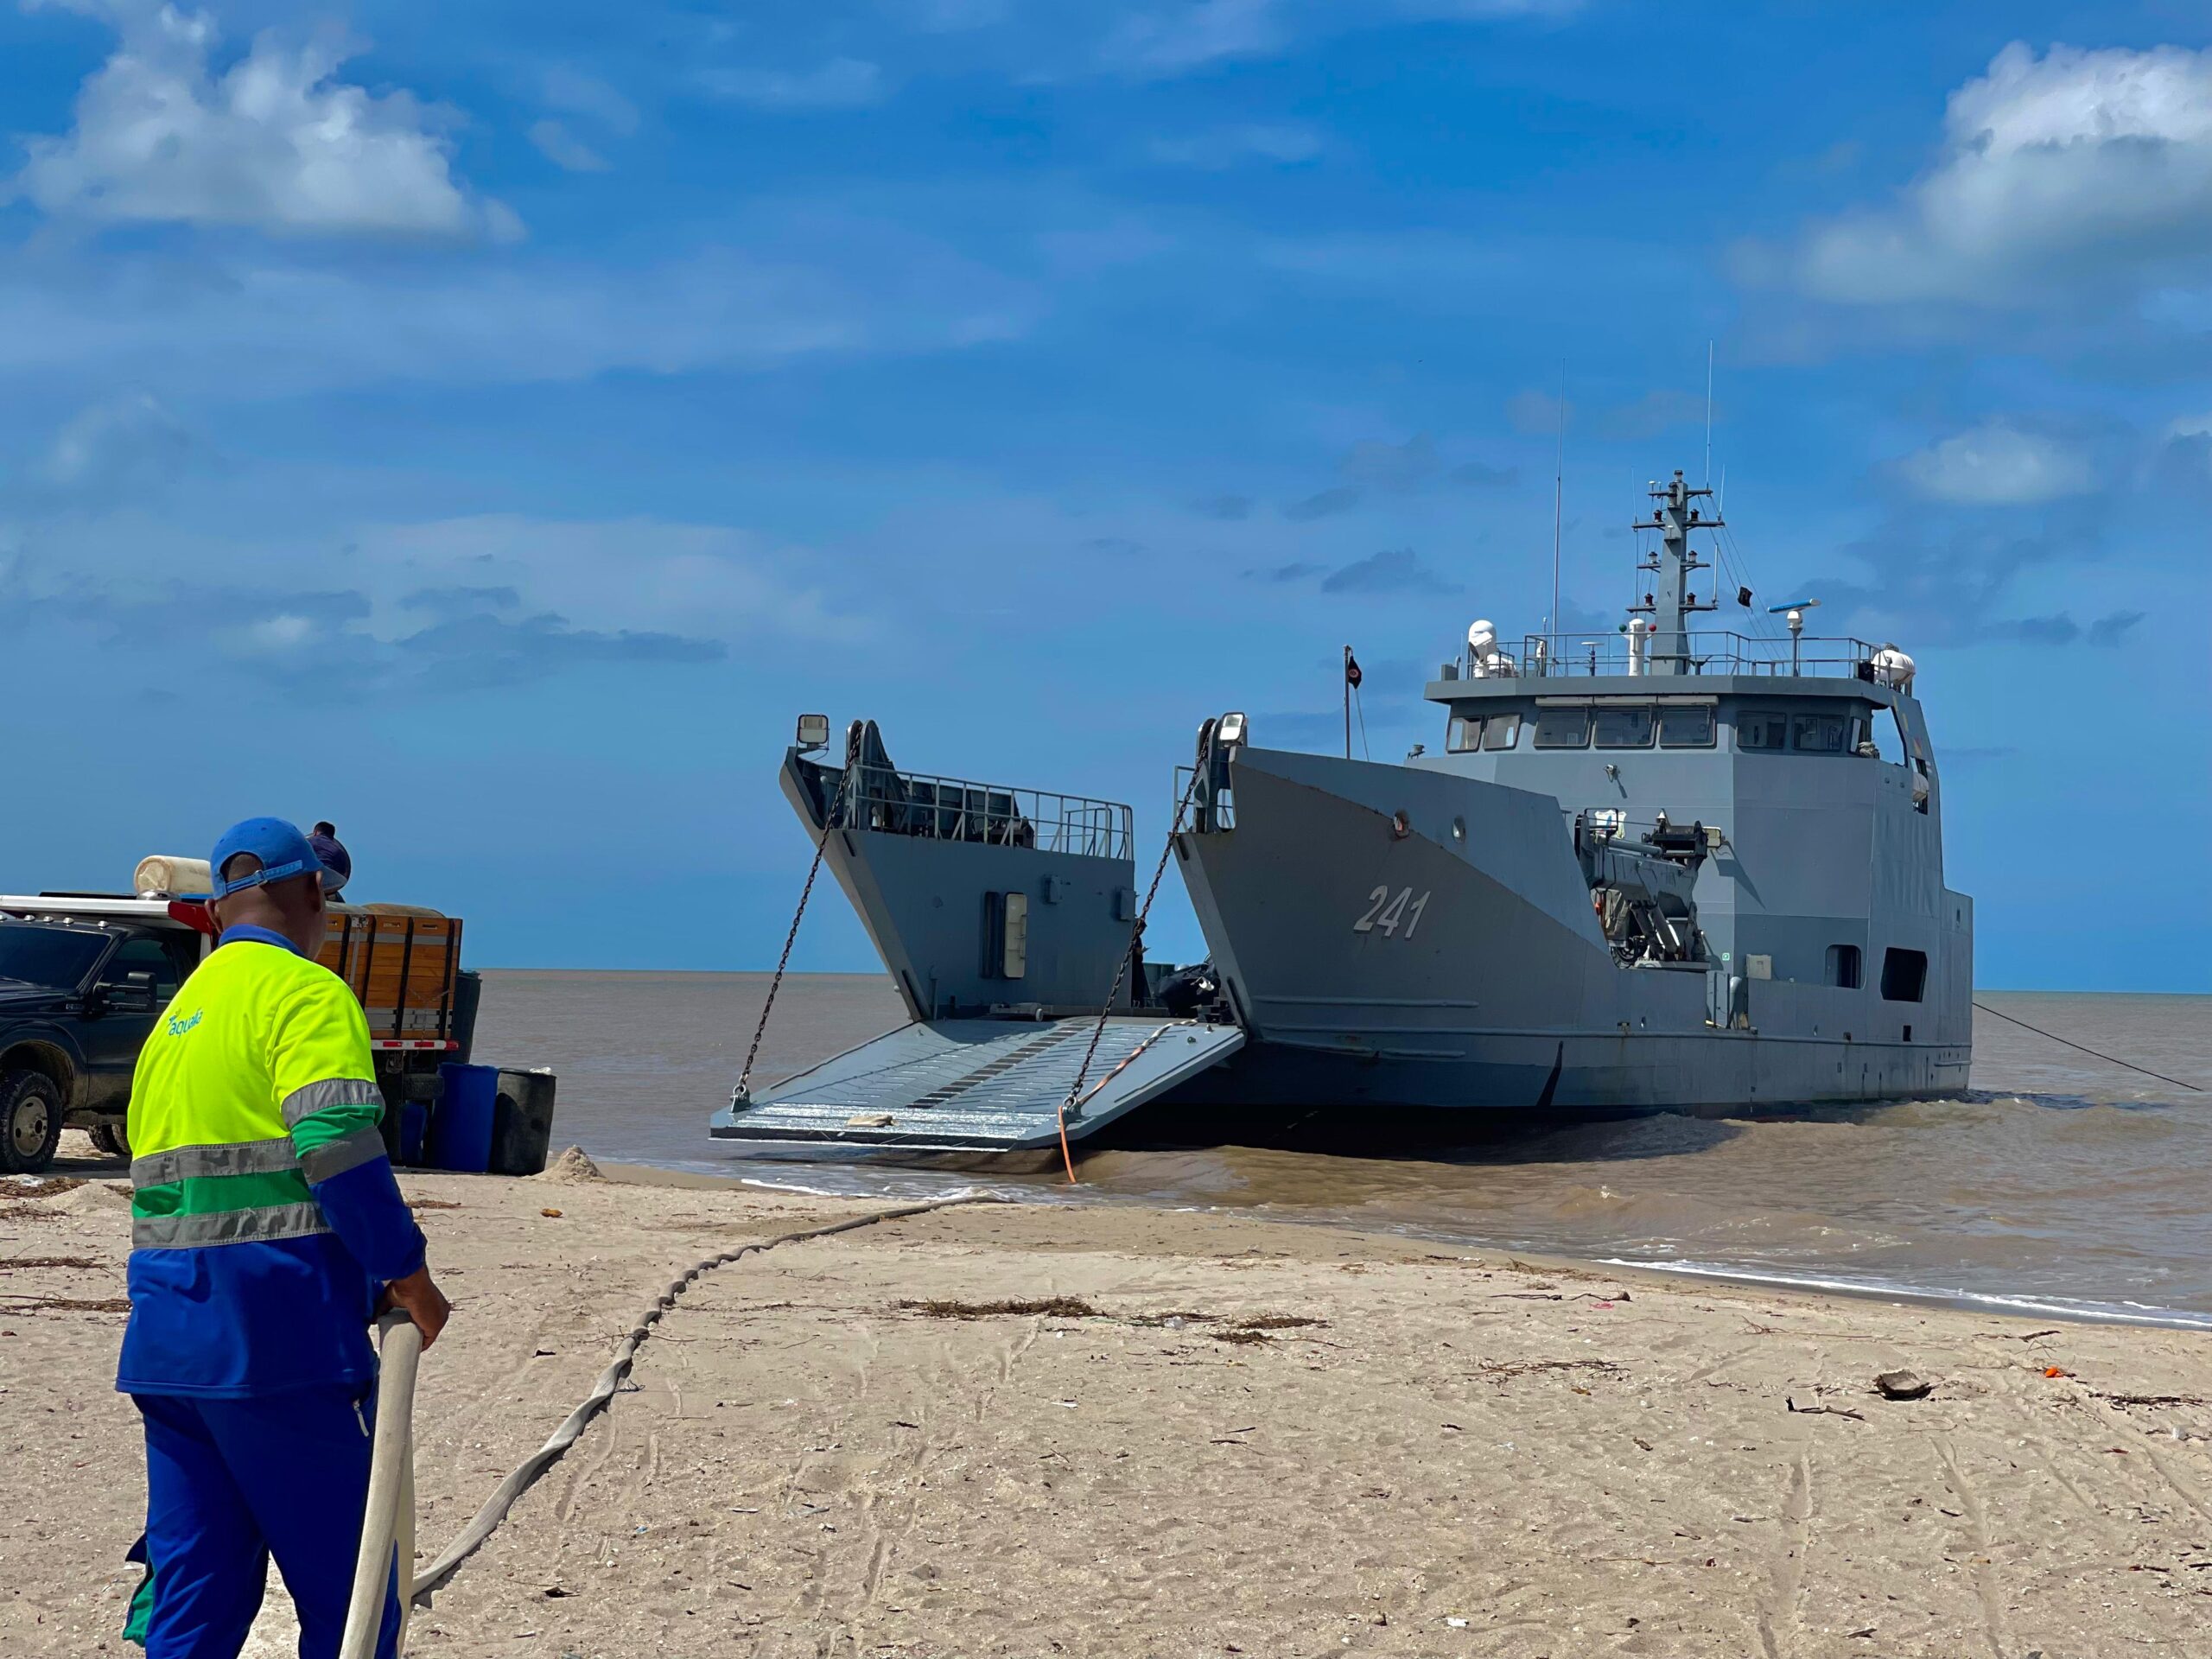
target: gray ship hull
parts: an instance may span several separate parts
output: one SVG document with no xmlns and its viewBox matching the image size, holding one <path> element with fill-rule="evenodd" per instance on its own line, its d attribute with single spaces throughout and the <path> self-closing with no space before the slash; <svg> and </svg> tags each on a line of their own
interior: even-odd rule
<svg viewBox="0 0 2212 1659">
<path fill-rule="evenodd" d="M 1505 1110 L 1733 1107 L 1883 1099 L 1964 1087 L 1969 1058 L 1970 906 L 1945 892 L 1915 931 L 1936 964 L 1918 1001 L 1885 1001 L 1877 988 L 1744 978 L 1720 959 L 1700 964 L 1620 966 L 1607 946 L 1558 799 L 1455 772 L 1240 747 L 1230 762 L 1233 816 L 1178 839 L 1180 868 L 1247 1044 L 1243 1053 L 1187 1087 L 1192 1097 L 1329 1108 L 1358 1104 Z"/>
</svg>

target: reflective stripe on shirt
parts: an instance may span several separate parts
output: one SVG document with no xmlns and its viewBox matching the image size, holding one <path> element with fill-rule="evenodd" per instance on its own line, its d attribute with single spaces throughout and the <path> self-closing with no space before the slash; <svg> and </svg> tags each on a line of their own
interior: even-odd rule
<svg viewBox="0 0 2212 1659">
<path fill-rule="evenodd" d="M 287 1128 L 296 1127 L 305 1118 L 332 1107 L 349 1105 L 383 1107 L 383 1093 L 373 1081 L 347 1078 L 333 1078 L 318 1081 L 294 1090 L 282 1103 L 282 1116 Z"/>
<path fill-rule="evenodd" d="M 213 1146 L 187 1146 L 134 1159 L 130 1169 L 134 1187 L 142 1188 L 198 1177 L 276 1173 L 301 1166 L 289 1135 L 270 1139 Z"/>
<path fill-rule="evenodd" d="M 132 1227 L 133 1249 L 187 1249 L 302 1237 L 330 1232 L 319 1206 L 311 1198 L 292 1204 L 224 1211 L 134 1217 Z"/>
</svg>

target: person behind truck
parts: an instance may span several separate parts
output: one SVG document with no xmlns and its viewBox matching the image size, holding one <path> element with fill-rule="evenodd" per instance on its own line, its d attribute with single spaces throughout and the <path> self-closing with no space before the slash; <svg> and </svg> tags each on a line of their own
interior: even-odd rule
<svg viewBox="0 0 2212 1659">
<path fill-rule="evenodd" d="M 147 1460 L 146 1579 L 133 1605 L 149 1659 L 236 1659 L 253 1623 L 271 1554 L 299 1612 L 301 1659 L 334 1659 L 341 1638 L 366 1500 L 376 1370 L 366 1328 L 381 1303 L 404 1310 L 429 1346 L 451 1312 L 426 1264 L 425 1242 L 397 1188 L 378 1128 L 382 1109 L 362 1007 L 343 982 L 315 959 L 327 935 L 325 866 L 291 823 L 256 817 L 227 830 L 210 857 L 218 945 L 185 982 L 156 1023 L 138 1059 L 128 1113 L 133 1189 L 130 1303 L 117 1380 L 143 1415 Z M 391 1659 L 399 1627 L 396 1579 L 387 1595 L 378 1653 Z"/>
<path fill-rule="evenodd" d="M 350 880 L 353 871 L 350 854 L 336 836 L 334 824 L 328 821 L 319 821 L 314 824 L 308 838 L 309 844 L 327 872 L 324 880 L 326 893 L 334 898 Z"/>
</svg>

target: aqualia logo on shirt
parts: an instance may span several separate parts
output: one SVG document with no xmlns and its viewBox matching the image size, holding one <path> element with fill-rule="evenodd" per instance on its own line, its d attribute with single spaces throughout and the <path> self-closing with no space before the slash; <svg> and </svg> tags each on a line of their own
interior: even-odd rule
<svg viewBox="0 0 2212 1659">
<path fill-rule="evenodd" d="M 167 1017 L 168 1033 L 173 1036 L 182 1036 L 200 1023 L 205 1010 L 196 1010 L 188 1018 L 181 1018 L 173 1013 Z"/>
</svg>

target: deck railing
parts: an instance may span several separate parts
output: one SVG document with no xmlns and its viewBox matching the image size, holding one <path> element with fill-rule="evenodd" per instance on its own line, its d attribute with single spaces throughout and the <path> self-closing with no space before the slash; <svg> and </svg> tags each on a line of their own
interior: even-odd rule
<svg viewBox="0 0 2212 1659">
<path fill-rule="evenodd" d="M 1133 811 L 1128 805 L 1089 798 L 868 766 L 848 768 L 839 785 L 835 810 L 839 823 L 849 827 L 938 839 L 1118 859 L 1133 857 Z"/>
<path fill-rule="evenodd" d="M 1803 636 L 1795 640 L 1719 632 L 1691 631 L 1684 660 L 1658 671 L 1660 674 L 1792 676 L 1869 678 L 1878 645 L 1851 638 Z M 1654 672 L 1649 636 L 1640 648 L 1640 661 L 1633 666 L 1629 637 L 1619 632 L 1523 636 L 1516 646 L 1501 640 L 1499 655 L 1486 663 L 1477 662 L 1466 650 L 1446 667 L 1446 678 L 1587 677 Z"/>
</svg>

